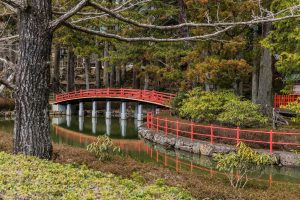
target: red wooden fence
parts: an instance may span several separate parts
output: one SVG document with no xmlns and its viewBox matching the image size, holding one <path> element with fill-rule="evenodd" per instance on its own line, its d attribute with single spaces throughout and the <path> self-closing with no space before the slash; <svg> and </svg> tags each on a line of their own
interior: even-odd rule
<svg viewBox="0 0 300 200">
<path fill-rule="evenodd" d="M 188 137 L 192 142 L 196 139 L 204 140 L 208 141 L 212 144 L 215 142 L 221 143 L 232 144 L 237 144 L 240 142 L 255 144 L 259 146 L 259 148 L 268 148 L 271 154 L 273 151 L 273 147 L 281 145 L 288 147 L 295 147 L 300 146 L 300 133 L 280 132 L 276 132 L 272 130 L 269 131 L 251 130 L 240 129 L 239 127 L 235 128 L 227 128 L 214 125 L 204 125 L 196 124 L 192 122 L 181 122 L 178 120 L 171 120 L 166 118 L 162 118 L 158 116 L 154 116 L 151 112 L 147 112 L 147 126 L 149 129 L 153 129 L 157 131 L 163 131 L 165 135 L 172 134 L 177 137 Z"/>
<path fill-rule="evenodd" d="M 299 99 L 300 95 L 299 96 L 295 95 L 275 95 L 274 98 L 274 108 L 281 108 L 279 107 L 287 105 L 289 102 L 293 102 L 297 100 L 298 97 Z"/>
<path fill-rule="evenodd" d="M 174 94 L 159 92 L 152 90 L 127 89 L 121 88 L 120 89 L 114 88 L 105 88 L 101 89 L 92 89 L 75 91 L 56 95 L 56 103 L 60 103 L 64 102 L 78 99 L 91 98 L 116 98 L 134 100 L 147 102 L 164 106 L 169 107 L 170 107 L 170 105 L 171 99 L 175 97 L 176 95 Z"/>
</svg>

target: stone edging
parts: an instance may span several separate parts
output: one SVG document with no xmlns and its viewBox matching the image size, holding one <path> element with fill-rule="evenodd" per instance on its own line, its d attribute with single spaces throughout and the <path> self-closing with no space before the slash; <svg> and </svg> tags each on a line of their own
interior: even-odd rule
<svg viewBox="0 0 300 200">
<path fill-rule="evenodd" d="M 148 129 L 143 126 L 141 126 L 138 131 L 139 135 L 143 138 L 152 142 L 171 148 L 179 149 L 185 151 L 196 154 L 199 154 L 207 156 L 212 156 L 216 153 L 228 153 L 236 150 L 235 146 L 223 144 L 214 143 L 216 144 L 210 144 L 209 142 L 197 140 L 195 139 L 193 143 L 189 138 L 184 137 L 180 137 L 176 138 L 176 136 L 172 134 L 165 135 L 161 131 L 157 132 L 153 130 Z M 277 157 L 278 162 L 274 164 L 285 166 L 300 167 L 300 154 L 291 153 L 291 152 L 278 151 L 274 151 L 273 155 Z M 265 150 L 259 149 L 258 152 L 265 153 L 269 152 Z"/>
</svg>

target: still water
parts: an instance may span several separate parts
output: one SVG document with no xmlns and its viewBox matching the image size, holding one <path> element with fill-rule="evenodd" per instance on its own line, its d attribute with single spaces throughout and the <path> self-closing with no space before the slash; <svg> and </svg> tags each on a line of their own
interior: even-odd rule
<svg viewBox="0 0 300 200">
<path fill-rule="evenodd" d="M 59 118 L 52 118 L 51 123 L 52 123 L 51 130 L 52 138 L 55 143 L 62 144 L 67 144 L 73 146 L 84 148 L 90 143 L 94 141 L 98 135 L 107 135 L 113 139 L 114 143 L 120 146 L 124 155 L 129 156 L 137 160 L 167 167 L 177 172 L 184 171 L 192 174 L 197 173 L 206 173 L 212 176 L 222 176 L 222 174 L 215 169 L 215 164 L 211 158 L 204 156 L 195 155 L 176 150 L 169 150 L 162 147 L 140 139 L 137 132 L 139 126 L 143 123 L 132 119 L 122 120 L 118 118 L 106 119 L 102 117 L 94 118 L 86 117 L 82 118 L 74 117 L 61 117 Z M 292 183 L 300 185 L 300 168 L 274 167 L 268 167 L 260 178 L 261 181 L 265 181 L 269 184 L 276 181 Z M 4 132 L 11 133 L 13 129 L 13 120 L 0 120 L 0 131 Z"/>
</svg>

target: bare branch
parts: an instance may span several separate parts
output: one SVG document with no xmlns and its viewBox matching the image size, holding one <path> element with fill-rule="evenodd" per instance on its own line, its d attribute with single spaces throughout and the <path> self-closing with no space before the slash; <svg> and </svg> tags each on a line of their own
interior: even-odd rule
<svg viewBox="0 0 300 200">
<path fill-rule="evenodd" d="M 74 15 L 80 10 L 84 7 L 86 6 L 89 1 L 90 0 L 83 0 L 74 7 L 66 13 L 50 23 L 50 28 L 51 30 L 55 30 L 60 24 L 67 20 Z"/>
<path fill-rule="evenodd" d="M 5 80 L 0 79 L 0 84 L 4 85 L 6 87 L 11 90 L 14 90 L 15 89 L 15 85 L 11 83 L 10 83 Z"/>
<path fill-rule="evenodd" d="M 0 61 L 9 66 L 9 68 L 14 70 L 15 68 L 15 64 L 1 57 L 0 56 Z"/>
<path fill-rule="evenodd" d="M 63 22 L 65 26 L 73 29 L 79 31 L 107 38 L 116 39 L 121 41 L 130 42 L 139 42 L 143 41 L 156 42 L 170 42 L 189 41 L 196 41 L 209 39 L 213 37 L 215 37 L 226 31 L 230 30 L 234 26 L 229 26 L 225 28 L 210 34 L 205 34 L 205 35 L 189 37 L 177 38 L 164 38 L 144 37 L 132 37 L 134 38 L 124 37 L 116 34 L 106 33 L 99 31 L 97 31 L 83 27 L 79 26 L 67 22 Z"/>
<path fill-rule="evenodd" d="M 13 0 L 0 0 L 1 4 L 2 3 L 11 9 L 11 10 L 16 11 L 16 9 L 19 9 L 23 7 L 20 5 L 20 4 Z"/>
<path fill-rule="evenodd" d="M 15 40 L 19 38 L 19 35 L 13 35 L 15 36 L 11 36 L 0 38 L 0 42 L 12 40 Z"/>
<path fill-rule="evenodd" d="M 274 16 L 278 16 L 278 13 L 273 14 L 266 17 L 256 17 L 253 19 L 248 21 L 234 22 L 222 22 L 210 23 L 210 21 L 207 23 L 195 23 L 191 22 L 187 23 L 182 23 L 177 25 L 165 26 L 160 26 L 156 25 L 139 23 L 140 22 L 124 17 L 119 14 L 114 12 L 111 10 L 96 3 L 91 1 L 89 4 L 96 9 L 106 13 L 112 17 L 124 22 L 128 24 L 131 24 L 138 27 L 153 29 L 163 30 L 167 30 L 178 29 L 184 27 L 191 27 L 195 28 L 200 27 L 218 27 L 235 26 L 248 25 L 259 24 L 269 22 L 275 22 L 284 20 L 288 19 L 299 18 L 300 14 L 296 15 L 292 14 L 281 17 L 274 18 L 276 17 Z M 295 10 L 299 9 L 299 6 L 294 6 L 290 8 L 294 10 Z"/>
</svg>

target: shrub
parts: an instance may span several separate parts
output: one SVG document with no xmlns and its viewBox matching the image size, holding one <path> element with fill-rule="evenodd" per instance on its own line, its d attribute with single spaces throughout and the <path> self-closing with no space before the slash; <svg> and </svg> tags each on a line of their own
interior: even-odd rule
<svg viewBox="0 0 300 200">
<path fill-rule="evenodd" d="M 237 145 L 237 152 L 232 152 L 228 154 L 217 154 L 214 156 L 214 160 L 217 161 L 217 168 L 218 170 L 226 172 L 226 176 L 228 177 L 231 186 L 235 188 L 244 188 L 249 180 L 248 175 L 254 172 L 262 172 L 265 166 L 272 164 L 276 162 L 276 157 L 271 156 L 266 154 L 259 154 L 243 143 L 242 142 Z"/>
<path fill-rule="evenodd" d="M 228 125 L 233 126 L 250 127 L 257 126 L 261 126 L 266 124 L 268 120 L 264 115 L 259 112 L 259 106 L 247 100 L 243 100 L 230 91 L 225 91 L 207 92 L 200 90 L 197 88 L 191 91 L 187 94 L 187 98 L 182 101 L 182 105 L 179 109 L 179 114 L 181 117 L 191 119 L 195 121 L 199 121 L 207 123 L 218 122 Z"/>
<path fill-rule="evenodd" d="M 286 106 L 282 106 L 282 108 L 287 109 L 295 113 L 296 115 L 296 116 L 292 118 L 292 121 L 296 123 L 300 123 L 300 98 L 297 99 L 297 100 L 293 102 L 289 102 Z"/>
<path fill-rule="evenodd" d="M 199 90 L 199 88 L 195 88 L 197 89 L 194 89 L 188 93 L 188 98 L 184 100 L 183 101 L 182 106 L 179 108 L 180 116 L 183 117 L 195 120 L 207 122 L 211 122 L 215 120 L 217 115 L 221 113 L 223 111 L 223 107 L 225 103 L 231 99 L 237 98 L 233 93 L 229 91 L 211 92 L 207 92 Z"/>
<path fill-rule="evenodd" d="M 96 141 L 87 146 L 87 150 L 91 153 L 95 154 L 99 159 L 99 160 L 103 160 L 102 161 L 111 159 L 111 156 L 115 154 L 120 152 L 120 148 L 114 145 L 111 139 L 107 136 L 98 136 Z"/>
<path fill-rule="evenodd" d="M 181 189 L 164 185 L 160 186 L 153 184 L 146 184 L 123 178 L 109 174 L 91 170 L 84 166 L 63 165 L 46 160 L 42 160 L 34 157 L 21 155 L 11 155 L 0 151 L 0 199 L 75 199 L 130 199 L 134 200 L 169 199 L 194 199 L 189 193 Z"/>
<path fill-rule="evenodd" d="M 266 125 L 268 121 L 268 118 L 258 111 L 259 110 L 259 106 L 255 104 L 248 100 L 243 101 L 239 100 L 233 100 L 228 102 L 223 106 L 224 112 L 220 113 L 217 119 L 218 121 L 222 123 L 230 126 L 249 127 L 255 127 L 259 126 Z"/>
</svg>

